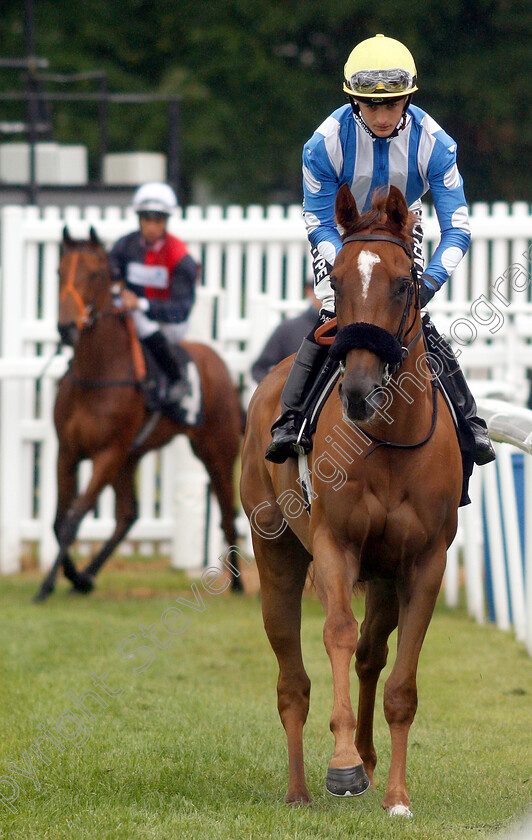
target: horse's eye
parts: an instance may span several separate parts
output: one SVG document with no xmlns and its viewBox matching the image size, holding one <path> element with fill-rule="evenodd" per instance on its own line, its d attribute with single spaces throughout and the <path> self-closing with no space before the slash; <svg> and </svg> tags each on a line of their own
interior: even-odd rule
<svg viewBox="0 0 532 840">
<path fill-rule="evenodd" d="M 403 296 L 407 291 L 409 287 L 410 283 L 410 278 L 403 277 L 405 278 L 398 278 L 397 282 L 396 293 L 399 296 Z"/>
</svg>

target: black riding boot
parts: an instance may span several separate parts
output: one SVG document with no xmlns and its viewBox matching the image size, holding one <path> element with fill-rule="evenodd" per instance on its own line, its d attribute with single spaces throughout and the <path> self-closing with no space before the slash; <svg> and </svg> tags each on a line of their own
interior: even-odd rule
<svg viewBox="0 0 532 840">
<path fill-rule="evenodd" d="M 178 401 L 186 392 L 186 383 L 183 377 L 179 363 L 172 353 L 168 341 L 161 331 L 158 331 L 143 339 L 142 343 L 147 347 L 168 378 L 169 382 L 168 393 L 168 397 L 173 400 Z"/>
<path fill-rule="evenodd" d="M 293 448 L 296 443 L 301 453 L 310 451 L 312 447 L 311 437 L 300 431 L 303 420 L 303 409 L 306 399 L 310 394 L 313 383 L 328 354 L 328 347 L 320 345 L 306 337 L 297 353 L 289 373 L 281 395 L 281 404 L 283 412 L 272 427 L 272 440 L 266 451 L 265 458 L 275 463 L 282 463 L 290 456 L 295 457 L 300 453 Z"/>
<path fill-rule="evenodd" d="M 476 403 L 453 351 L 449 344 L 440 336 L 429 316 L 426 313 L 423 317 L 423 329 L 429 351 L 436 356 L 440 363 L 442 368 L 440 375 L 443 385 L 455 409 L 460 412 L 468 423 L 474 437 L 475 443 L 474 461 L 478 465 L 482 465 L 495 460 L 496 455 L 490 440 L 486 424 L 484 420 L 478 416 Z"/>
</svg>

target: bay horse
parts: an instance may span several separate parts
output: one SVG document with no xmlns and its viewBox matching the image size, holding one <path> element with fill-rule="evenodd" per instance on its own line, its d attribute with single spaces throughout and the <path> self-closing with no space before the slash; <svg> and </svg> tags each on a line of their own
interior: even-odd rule
<svg viewBox="0 0 532 840">
<path fill-rule="evenodd" d="M 53 591 L 57 574 L 61 567 L 77 591 L 88 592 L 94 587 L 94 577 L 137 519 L 135 472 L 139 461 L 145 453 L 163 446 L 179 433 L 187 435 L 194 453 L 205 465 L 220 506 L 223 531 L 230 547 L 236 544 L 235 512 L 233 476 L 241 441 L 242 416 L 238 394 L 225 363 L 213 349 L 202 343 L 182 342 L 198 368 L 203 398 L 203 423 L 197 426 L 178 425 L 163 415 L 139 446 L 137 436 L 144 429 L 149 415 L 141 386 L 142 352 L 129 315 L 118 306 L 106 252 L 92 227 L 89 240 L 73 240 L 65 227 L 59 267 L 60 295 L 58 326 L 62 340 L 74 345 L 74 354 L 68 371 L 59 383 L 54 410 L 54 419 L 58 440 L 57 478 L 58 498 L 54 530 L 59 543 L 58 554 L 34 601 L 42 601 Z M 83 518 L 95 505 L 101 492 L 109 484 L 116 494 L 116 526 L 113 534 L 83 571 L 77 570 L 68 552 Z M 85 491 L 77 495 L 77 470 L 82 459 L 92 459 L 93 475 Z M 242 589 L 236 557 L 232 557 L 231 587 L 235 592 Z"/>
<path fill-rule="evenodd" d="M 396 660 L 384 688 L 384 712 L 391 736 L 391 765 L 383 805 L 390 815 L 412 816 L 406 782 L 407 737 L 417 708 L 416 675 L 419 655 L 438 595 L 446 563 L 446 551 L 455 536 L 462 483 L 461 456 L 453 422 L 426 355 L 422 337 L 418 281 L 412 270 L 411 230 L 414 220 L 400 191 L 392 185 L 387 196 L 374 197 L 371 210 L 360 216 L 347 184 L 337 194 L 334 213 L 345 234 L 330 277 L 336 296 L 338 333 L 330 352 L 341 361 L 342 377 L 322 408 L 305 474 L 292 457 L 279 466 L 264 459 L 273 420 L 280 414 L 280 394 L 292 360 L 283 361 L 261 382 L 250 403 L 242 454 L 241 498 L 252 529 L 252 539 L 260 577 L 264 626 L 279 663 L 278 708 L 287 736 L 289 766 L 288 803 L 310 803 L 303 762 L 303 729 L 309 708 L 310 682 L 303 665 L 300 638 L 302 592 L 312 559 L 314 584 L 325 611 L 324 642 L 332 667 L 334 699 L 330 725 L 336 744 L 328 769 L 326 788 L 336 796 L 359 795 L 373 783 L 377 756 L 373 740 L 373 721 L 377 681 L 387 659 L 389 635 L 398 627 Z M 350 600 L 356 584 L 364 586 L 366 608 L 360 636 Z M 359 686 L 357 722 L 350 699 L 350 663 L 354 653 Z"/>
</svg>

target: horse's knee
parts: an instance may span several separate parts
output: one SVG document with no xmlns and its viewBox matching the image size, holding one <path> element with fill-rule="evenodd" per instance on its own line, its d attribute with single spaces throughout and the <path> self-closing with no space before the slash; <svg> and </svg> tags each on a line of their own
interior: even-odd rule
<svg viewBox="0 0 532 840">
<path fill-rule="evenodd" d="M 355 657 L 356 661 L 355 666 L 357 675 L 359 679 L 376 675 L 379 675 L 386 664 L 388 653 L 388 644 L 378 645 L 362 636 L 358 642 L 355 652 Z"/>
<path fill-rule="evenodd" d="M 76 511 L 69 511 L 59 519 L 56 519 L 56 523 L 54 525 L 54 529 L 58 542 L 62 548 L 67 548 L 75 539 L 80 522 L 80 516 Z"/>
<path fill-rule="evenodd" d="M 386 720 L 388 725 L 399 724 L 411 724 L 416 714 L 418 700 L 417 699 L 417 689 L 415 683 L 410 680 L 397 684 L 395 684 L 388 679 L 384 689 L 384 711 Z"/>
<path fill-rule="evenodd" d="M 305 671 L 302 670 L 297 673 L 291 673 L 288 677 L 280 674 L 277 686 L 278 700 L 278 710 L 283 724 L 289 711 L 297 710 L 304 722 L 309 711 L 311 682 Z"/>
<path fill-rule="evenodd" d="M 128 530 L 134 525 L 138 518 L 138 506 L 136 502 L 134 507 L 124 518 L 124 523 Z"/>
<path fill-rule="evenodd" d="M 345 650 L 353 654 L 357 646 L 358 634 L 358 625 L 351 611 L 348 609 L 329 614 L 324 624 L 323 635 L 325 647 L 329 655 L 339 650 Z"/>
</svg>

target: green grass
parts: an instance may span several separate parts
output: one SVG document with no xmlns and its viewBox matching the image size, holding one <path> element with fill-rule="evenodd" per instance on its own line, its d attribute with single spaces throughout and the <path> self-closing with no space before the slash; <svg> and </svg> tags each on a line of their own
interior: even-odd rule
<svg viewBox="0 0 532 840">
<path fill-rule="evenodd" d="M 258 597 L 204 596 L 204 612 L 182 607 L 191 624 L 164 650 L 141 636 L 139 625 L 157 624 L 159 640 L 170 638 L 161 628 L 160 616 L 181 594 L 190 599 L 190 580 L 166 569 L 137 564 L 135 569 L 104 570 L 97 591 L 87 598 L 70 595 L 63 580 L 50 601 L 37 607 L 30 603 L 40 579 L 35 573 L 1 579 L 0 700 L 2 711 L 0 775 L 17 779 L 20 790 L 12 814 L 0 800 L 0 837 L 12 840 L 135 840 L 187 838 L 211 840 L 308 840 L 318 838 L 360 840 L 483 840 L 515 823 L 532 802 L 532 661 L 510 635 L 472 623 L 462 611 L 451 613 L 439 604 L 424 646 L 419 667 L 419 710 L 410 735 L 408 777 L 414 820 L 390 819 L 381 808 L 390 756 L 389 733 L 382 714 L 382 679 L 377 702 L 376 732 L 378 788 L 355 800 L 336 800 L 324 792 L 324 778 L 334 743 L 328 728 L 332 699 L 330 667 L 322 642 L 323 609 L 314 596 L 305 597 L 303 628 L 304 659 L 313 684 L 310 715 L 306 727 L 306 769 L 314 808 L 291 809 L 283 803 L 287 784 L 286 742 L 276 709 L 276 661 L 264 634 Z M 72 717 L 63 719 L 80 732 L 76 740 L 62 740 L 64 751 L 47 742 L 48 766 L 31 752 L 40 790 L 30 778 L 14 774 L 9 765 L 24 769 L 24 755 L 40 735 L 39 723 L 57 738 L 56 722 L 70 708 L 83 717 L 66 693 L 78 696 L 93 687 L 89 675 L 105 673 L 108 687 L 122 692 L 114 698 L 97 689 L 109 707 L 88 700 L 95 719 L 82 730 Z M 132 672 L 146 657 L 125 661 L 118 656 L 118 644 L 133 633 L 138 637 L 126 649 L 149 645 L 154 660 L 141 674 Z M 0 794 L 10 795 L 8 784 L 0 782 Z M 363 606 L 356 603 L 356 616 L 362 618 Z"/>
</svg>

